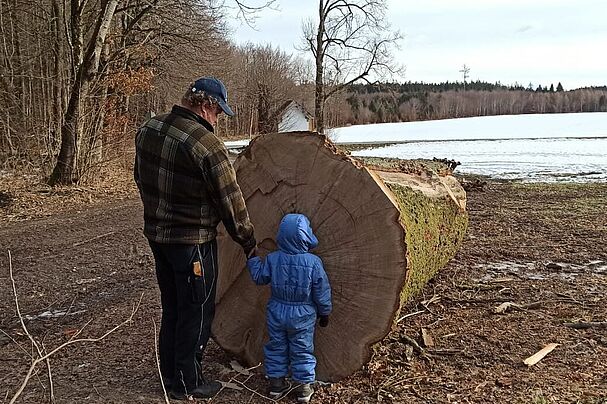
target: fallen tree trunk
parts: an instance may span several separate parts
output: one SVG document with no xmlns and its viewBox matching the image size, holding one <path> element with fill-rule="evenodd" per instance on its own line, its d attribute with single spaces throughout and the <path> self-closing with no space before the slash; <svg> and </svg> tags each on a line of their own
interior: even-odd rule
<svg viewBox="0 0 607 404">
<path fill-rule="evenodd" d="M 317 329 L 315 343 L 318 379 L 334 381 L 351 374 L 370 359 L 372 345 L 385 337 L 397 319 L 401 307 L 419 292 L 427 281 L 455 255 L 467 227 L 466 198 L 465 193 L 454 177 L 421 167 L 375 167 L 374 171 L 337 150 L 324 136 L 308 133 L 266 135 L 256 138 L 235 162 L 238 179 L 249 210 L 262 256 L 276 249 L 275 238 L 279 223 L 284 214 L 294 212 L 307 214 L 320 244 L 313 252 L 321 257 L 331 283 L 334 309 L 329 327 Z M 245 360 L 251 366 L 263 361 L 263 346 L 267 339 L 265 308 L 270 292 L 269 287 L 256 287 L 250 279 L 241 248 L 220 234 L 220 271 L 217 295 L 217 311 L 213 327 L 214 338 L 223 348 Z"/>
</svg>

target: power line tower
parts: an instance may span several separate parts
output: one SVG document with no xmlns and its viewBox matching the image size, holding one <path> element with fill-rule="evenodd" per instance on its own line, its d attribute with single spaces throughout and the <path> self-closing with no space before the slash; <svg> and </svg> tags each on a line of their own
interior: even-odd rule
<svg viewBox="0 0 607 404">
<path fill-rule="evenodd" d="M 463 73 L 463 78 L 464 88 L 464 92 L 466 89 L 466 80 L 469 76 L 468 73 L 470 72 L 470 68 L 464 64 L 462 70 L 458 71 L 461 73 Z"/>
</svg>

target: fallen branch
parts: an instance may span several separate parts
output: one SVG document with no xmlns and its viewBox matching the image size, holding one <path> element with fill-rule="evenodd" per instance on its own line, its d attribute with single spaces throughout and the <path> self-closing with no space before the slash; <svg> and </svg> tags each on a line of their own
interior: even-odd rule
<svg viewBox="0 0 607 404">
<path fill-rule="evenodd" d="M 86 240 L 81 241 L 73 244 L 72 247 L 74 247 L 82 245 L 108 236 L 116 233 L 118 231 L 111 231 Z"/>
<path fill-rule="evenodd" d="M 572 322 L 562 324 L 566 327 L 577 329 L 587 329 L 595 327 L 601 329 L 607 329 L 607 322 Z"/>
<path fill-rule="evenodd" d="M 8 253 L 9 261 L 9 274 L 12 286 L 17 313 L 23 330 L 30 340 L 38 353 L 38 357 L 34 359 L 32 355 L 32 363 L 20 387 L 10 400 L 9 404 L 14 404 L 25 388 L 38 364 L 42 362 L 46 362 L 49 376 L 49 381 L 51 388 L 51 399 L 53 399 L 53 385 L 49 359 L 54 354 L 72 344 L 84 342 L 99 342 L 126 324 L 131 322 L 141 303 L 143 296 L 143 292 L 138 302 L 134 307 L 129 317 L 124 321 L 108 331 L 101 336 L 96 338 L 84 338 L 74 339 L 75 336 L 79 334 L 81 330 L 72 337 L 71 339 L 48 352 L 33 338 L 26 326 L 20 309 L 15 281 L 13 273 L 11 253 L 9 249 Z"/>
</svg>

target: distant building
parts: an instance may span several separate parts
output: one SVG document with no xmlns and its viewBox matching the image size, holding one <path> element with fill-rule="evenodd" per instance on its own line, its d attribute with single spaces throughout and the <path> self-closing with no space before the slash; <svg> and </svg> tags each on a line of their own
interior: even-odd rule
<svg viewBox="0 0 607 404">
<path fill-rule="evenodd" d="M 315 130 L 314 120 L 311 114 L 299 103 L 293 100 L 288 100 L 274 113 L 274 121 L 277 125 L 277 132 L 311 131 Z"/>
</svg>

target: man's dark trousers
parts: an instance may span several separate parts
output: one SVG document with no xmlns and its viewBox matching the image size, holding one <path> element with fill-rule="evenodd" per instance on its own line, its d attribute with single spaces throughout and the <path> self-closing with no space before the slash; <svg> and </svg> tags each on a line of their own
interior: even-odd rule
<svg viewBox="0 0 607 404">
<path fill-rule="evenodd" d="M 206 243 L 197 245 L 171 244 L 162 244 L 150 241 L 150 246 L 155 257 L 157 278 L 161 294 L 162 316 L 159 341 L 160 367 L 163 378 L 172 380 L 172 390 L 186 393 L 199 385 L 202 381 L 201 364 L 202 355 L 210 336 L 211 326 L 215 311 L 215 298 L 218 269 L 217 260 L 217 246 L 216 239 Z"/>
</svg>

